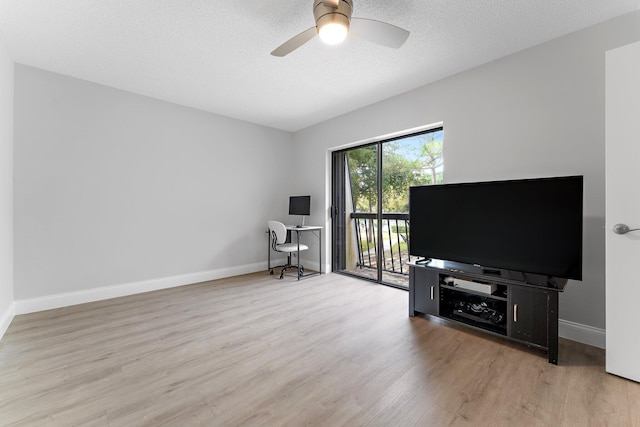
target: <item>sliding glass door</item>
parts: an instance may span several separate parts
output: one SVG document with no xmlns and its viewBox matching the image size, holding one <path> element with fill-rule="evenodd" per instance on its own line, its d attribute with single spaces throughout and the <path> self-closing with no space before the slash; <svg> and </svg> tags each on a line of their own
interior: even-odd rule
<svg viewBox="0 0 640 427">
<path fill-rule="evenodd" d="M 334 208 L 333 233 L 333 271 L 344 272 L 378 281 L 378 229 L 377 224 L 378 200 L 378 144 L 374 144 L 343 151 L 333 153 L 333 204 Z"/>
<path fill-rule="evenodd" d="M 424 132 L 333 153 L 333 271 L 361 277 L 398 287 L 408 288 L 408 244 L 410 233 L 410 225 L 408 199 L 409 187 L 413 185 L 426 185 L 442 182 L 442 147 L 443 131 L 441 127 Z"/>
</svg>

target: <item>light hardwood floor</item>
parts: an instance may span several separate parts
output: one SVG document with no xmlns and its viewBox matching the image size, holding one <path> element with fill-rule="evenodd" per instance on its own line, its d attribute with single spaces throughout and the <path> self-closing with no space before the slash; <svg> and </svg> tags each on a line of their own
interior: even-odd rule
<svg viewBox="0 0 640 427">
<path fill-rule="evenodd" d="M 58 425 L 135 426 L 140 425 L 289 426 L 517 426 L 546 425 L 559 426 L 640 425 L 640 384 L 604 373 L 604 351 L 562 339 L 558 366 L 548 364 L 544 353 L 433 319 L 408 317 L 408 292 L 333 274 L 297 281 L 291 276 L 282 280 L 260 273 L 15 317 L 0 344 L 0 425 Z"/>
</svg>

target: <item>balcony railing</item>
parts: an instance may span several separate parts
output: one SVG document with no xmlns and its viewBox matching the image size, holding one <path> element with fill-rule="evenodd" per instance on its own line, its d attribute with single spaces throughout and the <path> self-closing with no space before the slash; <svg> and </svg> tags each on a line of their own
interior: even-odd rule
<svg viewBox="0 0 640 427">
<path fill-rule="evenodd" d="M 407 263 L 410 259 L 408 251 L 409 227 L 409 213 L 383 213 L 381 226 L 382 232 L 382 271 L 408 276 L 409 272 Z M 377 222 L 377 213 L 361 213 L 355 212 L 350 215 L 353 220 L 357 245 L 357 267 L 377 268 L 378 237 Z"/>
</svg>

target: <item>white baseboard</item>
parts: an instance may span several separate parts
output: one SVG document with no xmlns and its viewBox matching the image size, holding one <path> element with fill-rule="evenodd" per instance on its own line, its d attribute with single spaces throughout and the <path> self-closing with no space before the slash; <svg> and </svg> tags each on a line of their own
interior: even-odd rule
<svg viewBox="0 0 640 427">
<path fill-rule="evenodd" d="M 102 300 L 169 288 L 240 275 L 262 271 L 266 271 L 267 267 L 266 261 L 252 264 L 199 272 L 129 283 L 115 285 L 73 292 L 57 294 L 34 298 L 15 301 L 15 314 L 24 314 L 53 309 Z"/>
<path fill-rule="evenodd" d="M 0 313 L 0 341 L 7 330 L 13 319 L 15 315 L 15 302 L 12 302 L 11 304 L 4 313 Z"/>
<path fill-rule="evenodd" d="M 58 294 L 29 299 L 16 300 L 4 313 L 0 313 L 0 339 L 4 335 L 15 315 L 24 314 L 64 307 L 91 302 L 180 286 L 262 271 L 266 271 L 267 267 L 265 262 L 186 274 L 103 287 L 74 292 Z M 565 320 L 559 319 L 559 336 L 565 338 L 600 348 L 606 348 L 605 330 Z M 307 261 L 303 261 L 309 269 L 317 270 L 318 264 Z M 279 265 L 285 261 L 284 260 L 272 260 L 274 265 Z M 325 273 L 330 266 L 325 265 Z"/>
<path fill-rule="evenodd" d="M 577 323 L 560 319 L 559 322 L 559 336 L 565 338 L 585 344 L 604 349 L 606 346 L 606 333 L 605 329 L 598 328 Z"/>
</svg>

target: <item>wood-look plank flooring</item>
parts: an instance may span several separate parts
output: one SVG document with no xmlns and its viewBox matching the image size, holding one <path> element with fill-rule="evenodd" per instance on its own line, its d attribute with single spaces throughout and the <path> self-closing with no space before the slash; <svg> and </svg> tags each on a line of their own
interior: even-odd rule
<svg viewBox="0 0 640 427">
<path fill-rule="evenodd" d="M 0 426 L 78 425 L 107 426 L 171 425 L 248 426 L 640 426 L 640 384 L 604 373 L 604 350 L 561 339 L 558 367 L 547 363 L 544 353 L 434 319 L 408 317 L 408 292 L 333 274 L 317 276 L 299 282 L 289 276 L 281 281 L 265 272 L 15 317 L 0 344 Z"/>
</svg>

